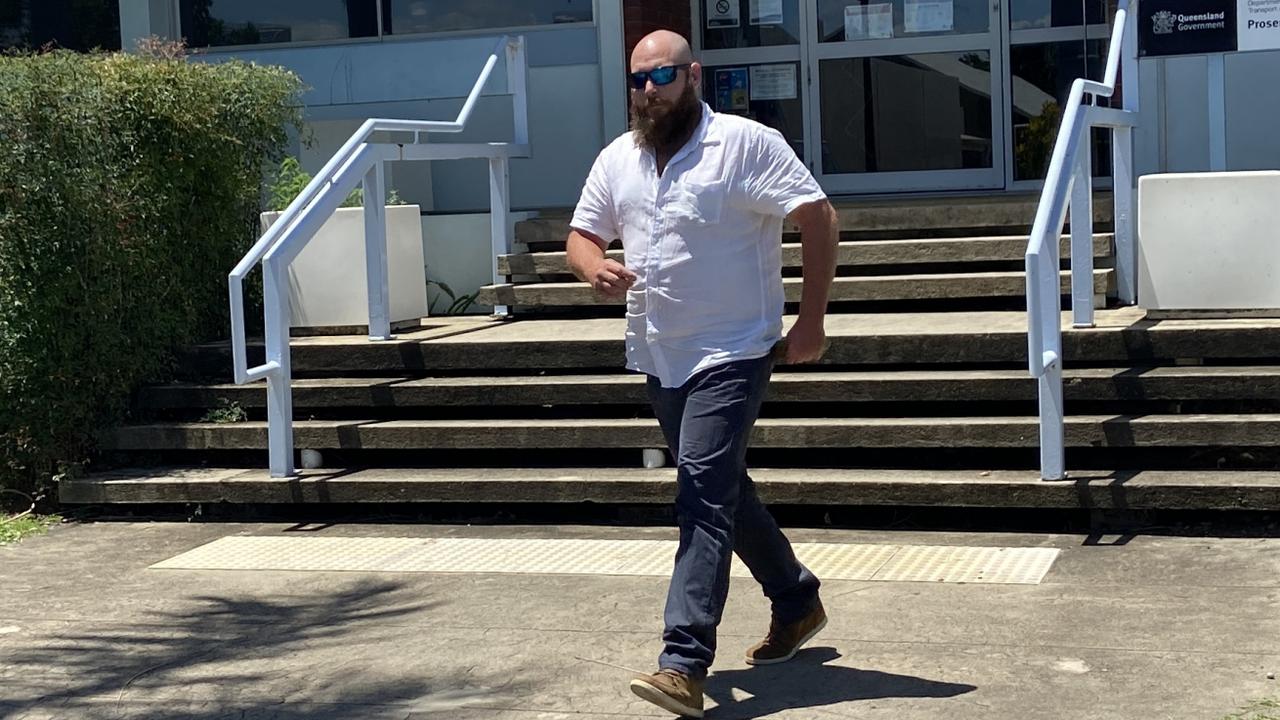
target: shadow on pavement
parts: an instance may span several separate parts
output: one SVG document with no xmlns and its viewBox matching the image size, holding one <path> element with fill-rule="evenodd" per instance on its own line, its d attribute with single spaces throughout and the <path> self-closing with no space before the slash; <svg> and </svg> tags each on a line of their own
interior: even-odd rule
<svg viewBox="0 0 1280 720">
<path fill-rule="evenodd" d="M 949 698 L 976 690 L 974 685 L 933 681 L 916 677 L 826 664 L 842 656 L 832 647 L 816 647 L 801 651 L 792 661 L 783 664 L 713 672 L 704 691 L 719 706 L 706 714 L 715 720 L 747 720 L 764 717 L 789 709 L 825 706 L 854 701 L 887 698 Z M 732 694 L 734 688 L 753 697 L 743 700 L 734 700 Z"/>
<path fill-rule="evenodd" d="M 287 720 L 390 717 L 403 718 L 418 710 L 461 710 L 476 702 L 521 696 L 530 690 L 520 683 L 463 669 L 438 673 L 429 655 L 431 627 L 411 628 L 411 620 L 396 621 L 440 605 L 419 600 L 421 589 L 408 590 L 400 583 L 377 581 L 351 585 L 327 594 L 293 594 L 265 599 L 207 595 L 190 597 L 191 609 L 157 611 L 121 622 L 75 622 L 72 631 L 35 636 L 9 653 L 5 664 L 22 670 L 5 679 L 0 717 L 122 718 L 155 720 L 245 718 Z M 401 663 L 369 654 L 387 632 L 423 633 L 423 657 L 406 656 Z M 318 666 L 308 658 L 321 659 L 328 666 Z"/>
</svg>

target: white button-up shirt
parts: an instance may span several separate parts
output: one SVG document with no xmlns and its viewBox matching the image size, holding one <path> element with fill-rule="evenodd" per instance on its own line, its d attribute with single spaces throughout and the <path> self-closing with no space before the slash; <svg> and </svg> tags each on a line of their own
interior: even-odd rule
<svg viewBox="0 0 1280 720">
<path fill-rule="evenodd" d="M 702 121 L 687 144 L 673 156 L 659 177 L 653 153 L 639 148 L 630 132 L 619 137 L 599 154 L 584 186 L 570 226 L 608 241 L 621 237 L 627 266 L 638 278 L 626 295 L 626 348 L 628 368 L 656 376 L 664 387 L 680 387 L 696 373 L 719 364 L 765 356 L 781 337 L 784 296 L 781 274 L 781 232 L 784 217 L 798 206 L 827 197 L 779 132 L 739 116 L 715 113 L 704 102 Z"/>
</svg>

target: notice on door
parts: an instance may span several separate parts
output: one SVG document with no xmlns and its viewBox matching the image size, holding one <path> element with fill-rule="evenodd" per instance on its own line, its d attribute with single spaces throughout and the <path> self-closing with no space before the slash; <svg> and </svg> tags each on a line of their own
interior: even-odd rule
<svg viewBox="0 0 1280 720">
<path fill-rule="evenodd" d="M 952 0 L 923 0 L 915 2 L 911 0 L 906 0 L 904 7 L 904 31 L 908 33 L 922 33 L 951 32 L 954 27 L 954 5 Z"/>
<path fill-rule="evenodd" d="M 888 3 L 879 3 L 866 6 L 848 6 L 844 7 L 845 40 L 893 38 L 893 5 Z"/>
<path fill-rule="evenodd" d="M 784 22 L 782 0 L 750 0 L 749 9 L 749 21 L 751 25 L 759 26 L 764 25 L 780 25 Z"/>
<path fill-rule="evenodd" d="M 793 99 L 797 97 L 797 89 L 796 66 L 791 64 L 774 64 L 750 66 L 750 97 L 751 101 L 764 100 L 776 100 Z"/>
<path fill-rule="evenodd" d="M 740 26 L 740 7 L 739 0 L 706 0 L 706 24 L 708 29 L 714 29 L 735 28 Z"/>
<path fill-rule="evenodd" d="M 1251 51 L 1280 49 L 1280 0 L 1238 0 L 1237 19 L 1238 49 L 1242 51 Z"/>
<path fill-rule="evenodd" d="M 715 70 L 716 110 L 721 112 L 744 111 L 749 110 L 748 81 L 748 73 L 746 68 L 730 68 Z"/>
</svg>

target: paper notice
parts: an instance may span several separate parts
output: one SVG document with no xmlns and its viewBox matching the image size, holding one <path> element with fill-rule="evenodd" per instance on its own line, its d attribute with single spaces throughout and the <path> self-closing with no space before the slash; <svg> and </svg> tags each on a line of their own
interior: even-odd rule
<svg viewBox="0 0 1280 720">
<path fill-rule="evenodd" d="M 750 66 L 750 97 L 752 101 L 761 100 L 773 100 L 794 99 L 797 95 L 797 83 L 796 66 L 791 64 L 775 64 Z"/>
<path fill-rule="evenodd" d="M 740 24 L 740 7 L 739 0 L 706 0 L 706 24 L 708 29 L 737 28 Z"/>
<path fill-rule="evenodd" d="M 1238 0 L 1237 16 L 1238 50 L 1243 51 L 1268 50 L 1280 49 L 1280 0 Z"/>
<path fill-rule="evenodd" d="M 906 0 L 904 7 L 904 31 L 908 33 L 920 33 L 951 32 L 954 27 L 954 6 L 952 0 L 926 0 L 915 2 L 911 0 Z"/>
<path fill-rule="evenodd" d="M 784 22 L 782 0 L 750 0 L 749 7 L 749 21 L 751 25 L 780 25 Z"/>
<path fill-rule="evenodd" d="M 867 39 L 893 38 L 893 5 L 888 3 L 879 3 L 866 6 L 846 6 L 844 10 L 845 34 L 845 41 Z"/>
</svg>

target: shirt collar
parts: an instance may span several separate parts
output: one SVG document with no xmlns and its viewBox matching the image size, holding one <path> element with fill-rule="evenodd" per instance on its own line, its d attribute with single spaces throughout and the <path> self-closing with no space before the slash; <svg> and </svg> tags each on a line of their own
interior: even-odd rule
<svg viewBox="0 0 1280 720">
<path fill-rule="evenodd" d="M 714 111 L 704 102 L 700 102 L 702 114 L 699 124 L 690 138 L 682 148 L 675 153 L 667 164 L 668 169 L 694 151 L 696 147 L 720 143 L 718 129 L 713 122 Z"/>
</svg>

